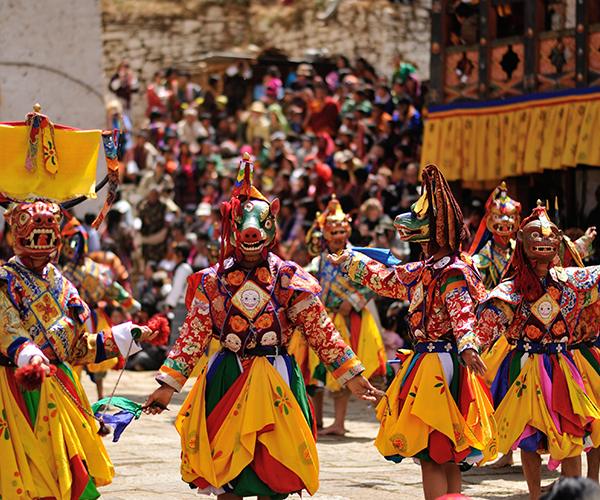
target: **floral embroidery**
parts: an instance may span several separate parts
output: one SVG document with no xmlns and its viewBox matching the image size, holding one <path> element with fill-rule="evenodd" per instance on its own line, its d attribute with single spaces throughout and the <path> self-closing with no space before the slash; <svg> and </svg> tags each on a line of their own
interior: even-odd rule
<svg viewBox="0 0 600 500">
<path fill-rule="evenodd" d="M 3 436 L 5 440 L 9 440 L 10 436 L 8 428 L 8 425 L 6 417 L 6 413 L 4 409 L 2 409 L 2 417 L 0 420 L 0 436 Z"/>
<path fill-rule="evenodd" d="M 279 408 L 280 411 L 286 415 L 289 415 L 289 409 L 290 405 L 289 398 L 285 396 L 281 387 L 277 385 L 276 391 L 279 396 L 275 401 L 274 404 L 275 407 Z"/>
<path fill-rule="evenodd" d="M 393 434 L 390 438 L 391 443 L 394 447 L 396 449 L 400 452 L 406 451 L 407 447 L 407 441 L 405 435 L 401 433 L 396 433 L 398 434 Z"/>
<path fill-rule="evenodd" d="M 445 391 L 444 381 L 441 377 L 437 376 L 435 376 L 435 379 L 439 382 L 434 385 L 435 388 L 440 388 L 440 395 L 444 393 Z"/>
<path fill-rule="evenodd" d="M 300 458 L 304 464 L 308 465 L 312 465 L 313 461 L 311 453 L 309 448 L 306 442 L 303 442 L 298 448 L 298 450 Z"/>
<path fill-rule="evenodd" d="M 557 287 L 553 286 L 549 286 L 548 289 L 548 293 L 557 301 L 559 300 L 561 296 L 561 292 L 560 291 Z"/>
<path fill-rule="evenodd" d="M 36 310 L 40 313 L 42 317 L 42 321 L 45 323 L 49 322 L 55 315 L 56 311 L 54 306 L 51 301 L 50 297 L 46 294 L 41 300 L 41 302 L 36 302 L 34 306 Z"/>
<path fill-rule="evenodd" d="M 422 316 L 422 313 L 419 311 L 417 311 L 411 315 L 410 320 L 411 325 L 414 327 L 418 326 L 420 324 Z"/>
</svg>

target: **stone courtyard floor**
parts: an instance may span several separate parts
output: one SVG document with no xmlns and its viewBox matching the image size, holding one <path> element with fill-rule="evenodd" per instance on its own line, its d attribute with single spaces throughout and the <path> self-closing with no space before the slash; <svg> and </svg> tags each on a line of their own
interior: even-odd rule
<svg viewBox="0 0 600 500">
<path fill-rule="evenodd" d="M 373 445 L 378 428 L 373 407 L 354 398 L 350 402 L 346 427 L 349 431 L 345 437 L 321 437 L 317 444 L 320 461 L 320 489 L 313 498 L 321 500 L 385 500 L 422 499 L 420 467 L 410 460 L 395 464 L 385 461 Z M 180 395 L 176 394 L 170 406 L 171 411 L 155 417 L 144 415 L 126 430 L 118 443 L 113 443 L 109 437 L 104 439 L 115 467 L 116 475 L 112 484 L 99 490 L 104 500 L 143 500 L 172 499 L 182 500 L 200 498 L 180 479 L 179 468 L 180 446 L 179 437 L 173 425 L 177 413 L 194 380 L 190 380 Z M 463 475 L 463 493 L 474 499 L 500 500 L 504 499 L 527 500 L 526 487 L 518 454 L 515 455 L 515 466 L 498 470 L 488 467 L 474 468 Z M 157 386 L 151 372 L 125 372 L 116 394 L 140 402 L 145 401 L 147 395 Z M 332 422 L 333 408 L 331 400 L 325 397 L 325 426 Z M 84 374 L 83 383 L 91 401 L 95 401 L 95 387 Z M 105 393 L 110 393 L 118 374 L 112 371 L 105 380 Z M 543 485 L 558 477 L 558 471 L 550 472 L 544 466 Z M 299 499 L 297 495 L 289 499 Z"/>
</svg>

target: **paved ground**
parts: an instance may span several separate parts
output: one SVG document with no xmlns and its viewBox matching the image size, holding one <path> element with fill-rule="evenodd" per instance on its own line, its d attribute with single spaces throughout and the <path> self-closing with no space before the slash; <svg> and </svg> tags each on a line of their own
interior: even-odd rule
<svg viewBox="0 0 600 500">
<path fill-rule="evenodd" d="M 344 437 L 322 437 L 317 444 L 321 466 L 319 491 L 313 498 L 323 500 L 381 500 L 422 499 L 420 468 L 410 460 L 398 465 L 387 462 L 380 456 L 373 444 L 378 427 L 373 408 L 364 402 L 353 399 L 349 407 L 348 434 Z M 171 411 L 152 417 L 144 415 L 127 429 L 118 443 L 105 440 L 116 470 L 116 477 L 111 485 L 101 489 L 103 500 L 120 500 L 195 499 L 199 498 L 181 479 L 179 473 L 179 437 L 172 424 L 187 392 L 177 395 L 170 406 Z M 463 493 L 475 499 L 499 500 L 503 499 L 526 500 L 526 486 L 517 454 L 515 466 L 497 471 L 487 467 L 475 468 L 464 474 Z M 126 372 L 116 394 L 141 402 L 156 387 L 152 373 Z M 105 380 L 105 392 L 111 391 L 118 373 L 112 371 Z M 95 389 L 85 375 L 83 382 L 91 400 L 95 401 Z M 331 421 L 334 409 L 326 397 L 325 424 Z M 555 472 L 549 472 L 544 466 L 544 482 L 548 483 L 559 475 Z M 191 380 L 185 388 L 191 389 Z"/>
</svg>

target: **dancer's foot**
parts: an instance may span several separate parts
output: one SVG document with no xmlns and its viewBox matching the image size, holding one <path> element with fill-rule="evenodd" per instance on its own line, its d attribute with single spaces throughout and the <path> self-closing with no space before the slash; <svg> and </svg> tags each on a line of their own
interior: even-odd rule
<svg viewBox="0 0 600 500">
<path fill-rule="evenodd" d="M 344 436 L 347 431 L 346 430 L 343 425 L 344 424 L 340 425 L 334 423 L 334 424 L 326 428 L 324 428 L 320 430 L 318 430 L 317 434 L 320 435 L 337 435 Z"/>
<path fill-rule="evenodd" d="M 512 458 L 512 453 L 504 455 L 501 458 L 494 463 L 490 465 L 491 468 L 498 469 L 511 466 L 514 465 L 513 456 Z"/>
<path fill-rule="evenodd" d="M 546 492 L 550 490 L 554 485 L 557 482 L 555 481 L 554 481 L 548 485 L 544 486 L 541 486 L 541 492 Z"/>
</svg>

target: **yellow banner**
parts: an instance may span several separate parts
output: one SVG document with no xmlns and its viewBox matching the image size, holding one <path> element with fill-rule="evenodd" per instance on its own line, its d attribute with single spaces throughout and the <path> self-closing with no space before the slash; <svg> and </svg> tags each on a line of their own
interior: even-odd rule
<svg viewBox="0 0 600 500">
<path fill-rule="evenodd" d="M 443 170 L 447 180 L 496 181 L 507 177 L 540 172 L 546 169 L 556 170 L 583 164 L 591 166 L 600 166 L 600 143 L 594 139 L 600 123 L 600 93 L 588 93 L 581 95 L 566 95 L 548 99 L 532 99 L 525 102 L 474 108 L 468 107 L 431 112 L 425 126 L 421 162 L 422 168 L 431 163 L 438 165 Z"/>
<path fill-rule="evenodd" d="M 28 131 L 26 125 L 14 125 L 0 124 L 0 192 L 12 199 L 21 200 L 29 198 L 45 198 L 58 202 L 62 202 L 80 196 L 96 197 L 95 192 L 96 167 L 101 137 L 101 130 L 66 130 L 55 127 L 55 143 L 59 167 L 56 174 L 52 174 L 45 168 L 41 143 L 37 159 L 37 166 L 33 172 L 27 171 L 25 164 L 28 148 Z"/>
</svg>

